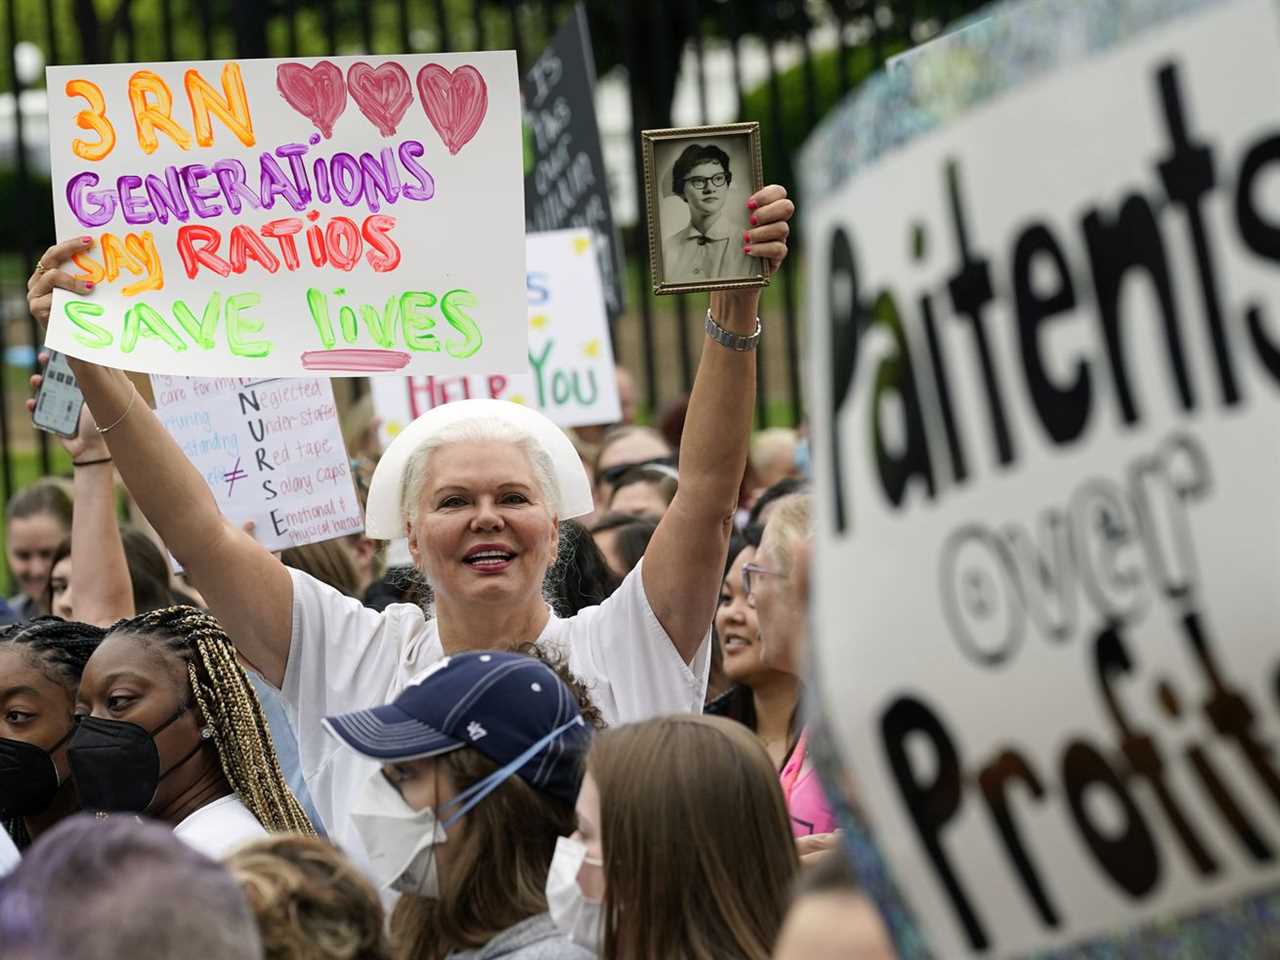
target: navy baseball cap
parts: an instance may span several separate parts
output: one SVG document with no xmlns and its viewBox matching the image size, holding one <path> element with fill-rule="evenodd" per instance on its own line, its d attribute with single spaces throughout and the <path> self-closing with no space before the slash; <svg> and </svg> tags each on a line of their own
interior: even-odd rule
<svg viewBox="0 0 1280 960">
<path fill-rule="evenodd" d="M 445 657 L 388 705 L 325 718 L 324 725 L 357 754 L 385 763 L 433 757 L 465 747 L 473 748 L 502 767 L 521 761 L 513 771 L 537 790 L 573 805 L 576 800 L 582 777 L 581 761 L 591 737 L 573 693 L 547 664 L 525 654 L 495 652 L 469 652 Z"/>
</svg>

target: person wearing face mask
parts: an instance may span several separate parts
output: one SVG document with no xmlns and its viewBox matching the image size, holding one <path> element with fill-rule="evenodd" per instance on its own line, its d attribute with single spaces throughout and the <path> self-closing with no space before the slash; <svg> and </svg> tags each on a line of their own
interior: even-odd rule
<svg viewBox="0 0 1280 960">
<path fill-rule="evenodd" d="M 394 954 L 405 960 L 587 960 L 592 952 L 570 943 L 549 918 L 545 885 L 558 837 L 573 830 L 582 759 L 591 734 L 574 694 L 548 665 L 519 653 L 466 652 L 442 659 L 419 681 L 386 706 L 325 718 L 324 725 L 344 745 L 365 760 L 366 778 L 352 806 L 352 820 L 368 855 L 372 877 L 381 890 L 401 893 L 390 922 Z"/>
<path fill-rule="evenodd" d="M 86 664 L 103 639 L 104 630 L 93 626 L 51 618 L 42 618 L 0 630 L 0 820 L 17 849 L 25 849 L 35 838 L 80 808 L 68 768 L 67 745 L 74 731 L 74 707 L 76 691 Z"/>
<path fill-rule="evenodd" d="M 77 726 L 67 748 L 67 758 L 83 810 L 101 815 L 135 814 L 170 823 L 179 839 L 215 859 L 242 843 L 282 830 L 313 835 L 313 827 L 284 781 L 262 710 L 230 641 L 215 619 L 193 607 L 170 607 L 125 620 L 111 628 L 84 668 L 76 701 Z"/>
<path fill-rule="evenodd" d="M 589 947 L 608 960 L 768 960 L 781 927 L 798 862 L 776 773 L 761 744 L 744 726 L 720 717 L 677 715 L 610 729 L 597 735 L 588 755 L 577 804 L 578 831 L 559 840 L 547 882 L 547 897 L 554 923 L 575 942 Z"/>
</svg>

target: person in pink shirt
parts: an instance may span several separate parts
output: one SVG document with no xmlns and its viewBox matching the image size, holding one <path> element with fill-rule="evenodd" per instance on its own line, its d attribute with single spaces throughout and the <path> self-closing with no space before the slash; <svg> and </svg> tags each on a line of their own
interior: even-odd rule
<svg viewBox="0 0 1280 960">
<path fill-rule="evenodd" d="M 798 676 L 802 675 L 807 655 L 808 610 L 808 556 L 811 538 L 810 497 L 798 494 L 782 498 L 772 508 L 755 560 L 743 565 L 744 588 L 755 609 L 762 647 L 761 660 L 773 669 Z M 803 729 L 781 768 L 780 779 L 795 837 L 832 833 L 838 824 L 807 751 L 807 734 Z"/>
</svg>

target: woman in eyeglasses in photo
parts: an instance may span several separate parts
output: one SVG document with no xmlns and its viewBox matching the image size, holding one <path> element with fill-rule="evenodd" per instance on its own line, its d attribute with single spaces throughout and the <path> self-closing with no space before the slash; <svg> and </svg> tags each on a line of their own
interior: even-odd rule
<svg viewBox="0 0 1280 960">
<path fill-rule="evenodd" d="M 750 277 L 759 271 L 759 263 L 746 253 L 744 228 L 746 223 L 734 223 L 725 210 L 725 201 L 733 178 L 728 154 L 715 144 L 692 144 L 684 150 L 674 164 L 672 176 L 672 191 L 688 205 L 690 220 L 688 226 L 665 237 L 663 243 L 663 261 L 665 280 L 672 283 L 697 282 L 726 277 Z"/>
</svg>

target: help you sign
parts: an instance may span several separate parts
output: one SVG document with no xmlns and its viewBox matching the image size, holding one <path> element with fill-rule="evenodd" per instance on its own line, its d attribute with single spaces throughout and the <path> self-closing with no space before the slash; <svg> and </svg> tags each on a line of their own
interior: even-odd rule
<svg viewBox="0 0 1280 960">
<path fill-rule="evenodd" d="M 817 505 L 816 677 L 877 836 L 938 957 L 1008 956 L 1086 941 L 1280 886 L 1280 637 L 1280 31 L 1274 2 L 1210 3 L 999 95 L 852 172 L 827 176 L 807 205 Z M 821 134 L 805 160 L 833 170 Z"/>
</svg>

